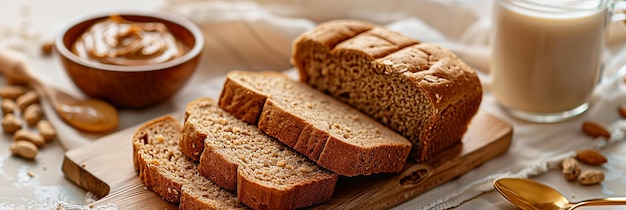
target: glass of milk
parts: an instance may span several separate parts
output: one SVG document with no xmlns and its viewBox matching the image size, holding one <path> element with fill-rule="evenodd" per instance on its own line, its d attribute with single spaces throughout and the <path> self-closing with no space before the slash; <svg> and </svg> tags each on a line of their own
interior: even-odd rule
<svg viewBox="0 0 626 210">
<path fill-rule="evenodd" d="M 589 107 L 589 99 L 599 79 L 602 62 L 602 52 L 604 48 L 605 29 L 610 18 L 612 1 L 608 0 L 496 0 L 494 10 L 493 39 L 492 46 L 491 71 L 493 82 L 493 93 L 499 105 L 511 115 L 524 120 L 535 122 L 558 122 L 574 117 L 586 111 Z"/>
</svg>

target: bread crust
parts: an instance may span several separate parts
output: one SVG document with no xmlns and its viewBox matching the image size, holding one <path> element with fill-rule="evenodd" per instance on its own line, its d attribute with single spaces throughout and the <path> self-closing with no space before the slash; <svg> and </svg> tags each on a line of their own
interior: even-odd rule
<svg viewBox="0 0 626 210">
<path fill-rule="evenodd" d="M 134 164 L 139 173 L 139 176 L 146 188 L 158 194 L 165 200 L 169 202 L 176 203 L 180 203 L 181 189 L 182 184 L 186 182 L 184 179 L 170 177 L 166 175 L 166 172 L 161 171 L 160 164 L 156 163 L 156 160 L 148 154 L 144 153 L 141 151 L 145 145 L 152 144 L 153 137 L 150 137 L 150 133 L 147 131 L 149 127 L 157 126 L 163 123 L 180 128 L 180 124 L 174 124 L 176 120 L 168 116 L 160 118 L 147 122 L 134 133 L 132 138 L 133 140 L 133 148 Z"/>
<path fill-rule="evenodd" d="M 297 116 L 275 105 L 272 100 L 268 100 L 262 111 L 258 126 L 262 130 L 271 136 L 273 136 L 292 148 L 293 148 L 313 160 L 319 162 L 320 155 L 323 151 L 330 137 L 328 133 L 315 128 L 313 125 Z M 321 165 L 340 174 L 346 174 L 346 171 L 339 170 L 335 168 Z"/>
<path fill-rule="evenodd" d="M 369 175 L 369 174 L 385 172 L 397 172 L 402 171 L 409 151 L 409 147 L 397 144 L 379 145 L 375 147 L 364 147 L 345 142 L 329 134 L 327 131 L 317 128 L 310 123 L 287 111 L 275 105 L 272 100 L 268 100 L 262 112 L 259 122 L 259 128 L 270 135 L 275 137 L 281 141 L 315 161 L 320 165 L 336 173 L 346 176 Z"/>
<path fill-rule="evenodd" d="M 197 131 L 196 125 L 193 124 L 182 127 L 182 134 L 186 138 L 180 138 L 179 143 L 180 150 L 188 157 L 194 161 L 198 161 L 202 152 L 204 149 L 204 141 L 206 138 L 206 134 Z M 185 116 L 187 116 L 190 114 L 186 109 Z"/>
<path fill-rule="evenodd" d="M 353 106 L 408 138 L 413 144 L 412 156 L 418 161 L 422 161 L 461 141 L 469 123 L 478 110 L 482 97 L 482 87 L 476 73 L 451 52 L 437 45 L 420 42 L 379 26 L 360 21 L 350 20 L 337 20 L 321 24 L 316 28 L 298 37 L 294 42 L 291 61 L 298 69 L 301 81 Z M 341 32 L 348 28 L 352 28 L 356 26 L 370 25 L 360 32 L 349 35 Z M 421 102 L 411 101 L 410 97 L 419 97 Z M 379 81 L 376 85 L 370 81 Z M 404 92 L 396 90 L 404 88 Z M 342 40 L 333 42 L 327 40 Z"/>
<path fill-rule="evenodd" d="M 331 180 L 312 180 L 316 183 L 303 184 L 297 185 L 292 188 L 281 190 L 267 190 L 272 188 L 271 186 L 267 186 L 254 180 L 249 179 L 250 176 L 239 170 L 237 178 L 238 188 L 237 195 L 240 201 L 247 204 L 250 207 L 254 209 L 272 209 L 283 210 L 294 209 L 309 206 L 327 201 L 332 198 L 332 193 L 327 193 L 334 191 L 335 183 Z"/>
<path fill-rule="evenodd" d="M 179 209 L 247 209 L 247 207 L 238 202 L 235 194 L 224 190 L 199 174 L 195 164 L 192 159 L 187 159 L 178 148 L 179 137 L 181 136 L 181 125 L 177 120 L 170 116 L 163 116 L 145 123 L 137 129 L 132 138 L 133 150 L 133 160 L 135 168 L 139 173 L 139 177 L 148 190 L 153 191 L 167 201 L 173 203 L 180 203 Z"/>
<path fill-rule="evenodd" d="M 218 152 L 215 151 L 213 147 L 208 146 L 202 153 L 198 169 L 200 173 L 204 176 L 208 178 L 220 186 L 228 190 L 237 191 L 237 173 L 239 165 L 231 160 L 228 159 Z"/>
<path fill-rule="evenodd" d="M 259 116 L 263 106 L 268 97 L 264 95 L 258 94 L 252 92 L 247 89 L 240 87 L 240 85 L 227 80 L 225 82 L 223 90 L 219 99 L 219 106 L 236 117 L 247 123 L 255 125 L 258 123 Z"/>
<path fill-rule="evenodd" d="M 312 94 L 316 97 L 322 97 L 332 102 L 333 106 L 339 106 L 351 109 L 346 105 L 320 93 L 304 84 L 291 80 L 281 73 L 273 72 L 254 72 L 232 71 L 227 74 L 224 91 L 231 92 L 244 92 L 253 98 L 266 97 L 265 105 L 254 107 L 262 110 L 258 122 L 258 127 L 263 131 L 310 158 L 322 166 L 336 173 L 346 176 L 368 175 L 378 173 L 400 172 L 403 168 L 410 150 L 410 143 L 404 138 L 392 131 L 387 132 L 392 135 L 385 142 L 380 144 L 364 145 L 349 143 L 329 133 L 328 128 L 317 127 L 313 123 L 300 117 L 303 113 L 295 113 L 275 103 L 270 93 L 264 92 L 262 90 L 274 87 L 250 87 L 240 83 L 245 79 L 264 77 L 282 78 L 287 85 L 300 86 L 307 90 L 299 94 Z M 379 124 L 365 115 L 360 115 L 360 120 L 367 121 L 371 124 Z M 387 130 L 384 126 L 380 125 L 376 129 Z M 239 100 L 247 100 L 245 96 L 239 96 Z M 242 88 L 247 90 L 230 90 Z"/>
<path fill-rule="evenodd" d="M 253 132 L 248 135 L 255 135 L 255 137 L 271 141 L 278 148 L 266 148 L 274 151 L 290 149 L 261 132 L 256 133 L 247 129 L 259 129 L 241 121 L 220 108 L 217 102 L 209 98 L 200 98 L 188 103 L 186 110 L 186 115 L 184 125 L 183 139 L 199 136 L 205 136 L 204 143 L 204 150 L 200 152 L 199 167 L 200 173 L 225 189 L 236 191 L 241 202 L 255 209 L 291 209 L 304 207 L 330 200 L 332 196 L 338 177 L 335 173 L 320 168 L 320 171 L 313 171 L 314 175 L 303 173 L 297 174 L 302 178 L 295 178 L 295 181 L 287 181 L 281 185 L 273 185 L 258 179 L 259 174 L 251 174 L 246 172 L 253 170 L 266 170 L 261 162 L 251 163 L 245 161 L 263 161 L 256 159 L 248 159 L 244 157 L 236 157 L 234 153 L 230 153 L 226 150 L 222 150 L 221 146 L 228 147 L 233 145 L 218 144 L 227 136 L 220 136 L 219 132 L 224 130 L 210 131 L 210 124 L 216 123 L 230 127 L 225 129 L 236 133 L 240 132 L 244 133 Z M 215 114 L 221 116 L 220 119 L 208 119 L 206 112 L 220 112 Z M 309 161 L 294 151 L 290 154 L 298 155 L 304 161 Z M 228 137 L 230 141 L 237 141 L 236 137 Z M 180 140 L 188 144 L 195 141 Z M 245 91 L 233 91 L 249 95 Z M 233 98 L 239 98 L 237 94 Z M 201 126 L 195 123 L 203 123 Z M 244 143 L 248 139 L 242 139 Z M 289 169 L 295 171 L 300 169 Z M 235 128 L 240 130 L 235 132 Z M 206 121 L 215 121 L 210 123 Z"/>
</svg>

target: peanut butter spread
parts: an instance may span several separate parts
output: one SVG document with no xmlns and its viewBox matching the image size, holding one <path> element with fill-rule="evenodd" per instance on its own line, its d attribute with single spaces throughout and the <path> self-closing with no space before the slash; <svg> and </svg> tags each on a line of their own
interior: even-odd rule
<svg viewBox="0 0 626 210">
<path fill-rule="evenodd" d="M 189 49 L 181 41 L 177 39 L 163 23 L 155 22 L 135 22 L 127 20 L 116 14 L 114 14 L 109 17 L 96 23 L 86 30 L 75 42 L 72 49 L 73 53 L 83 58 L 101 63 L 117 65 L 129 65 L 127 66 L 152 64 L 165 62 L 184 55 Z"/>
</svg>

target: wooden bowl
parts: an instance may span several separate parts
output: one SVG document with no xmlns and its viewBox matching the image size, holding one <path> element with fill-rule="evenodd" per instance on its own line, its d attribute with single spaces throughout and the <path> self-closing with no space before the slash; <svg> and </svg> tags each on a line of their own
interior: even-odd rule
<svg viewBox="0 0 626 210">
<path fill-rule="evenodd" d="M 64 67 L 66 72 L 77 87 L 88 96 L 105 100 L 121 108 L 142 108 L 162 102 L 168 99 L 180 90 L 186 83 L 195 71 L 202 53 L 204 42 L 201 32 L 195 24 L 188 20 L 179 16 L 163 12 L 141 12 L 137 11 L 127 12 L 115 11 L 89 15 L 77 19 L 68 25 L 55 40 L 55 48 Z M 174 35 L 191 49 L 184 55 L 163 63 L 132 66 L 105 64 L 79 57 L 70 51 L 76 39 L 90 26 L 98 21 L 108 17 L 113 13 L 118 14 L 125 19 L 138 22 L 160 22 L 166 25 Z"/>
</svg>

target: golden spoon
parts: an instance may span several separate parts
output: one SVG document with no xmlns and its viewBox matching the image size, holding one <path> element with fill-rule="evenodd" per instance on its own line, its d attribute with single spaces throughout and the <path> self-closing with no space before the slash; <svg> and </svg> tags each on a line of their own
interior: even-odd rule
<svg viewBox="0 0 626 210">
<path fill-rule="evenodd" d="M 54 109 L 62 120 L 77 129 L 88 132 L 98 133 L 110 131 L 117 127 L 119 120 L 117 109 L 111 105 L 101 100 L 94 99 L 80 100 L 73 97 L 59 90 L 46 86 L 37 79 L 29 74 L 29 68 L 26 61 L 19 53 L 6 49 L 0 49 L 0 72 L 4 73 L 7 77 L 11 77 L 20 81 L 25 81 L 41 94 L 46 95 Z"/>
<path fill-rule="evenodd" d="M 586 200 L 574 203 L 570 202 L 566 197 L 556 190 L 546 185 L 528 179 L 514 178 L 503 178 L 495 181 L 494 184 L 495 189 L 514 205 L 522 209 L 543 209 L 547 210 L 558 209 L 574 209 L 583 206 L 623 205 L 626 205 L 626 197 L 601 198 Z"/>
</svg>

